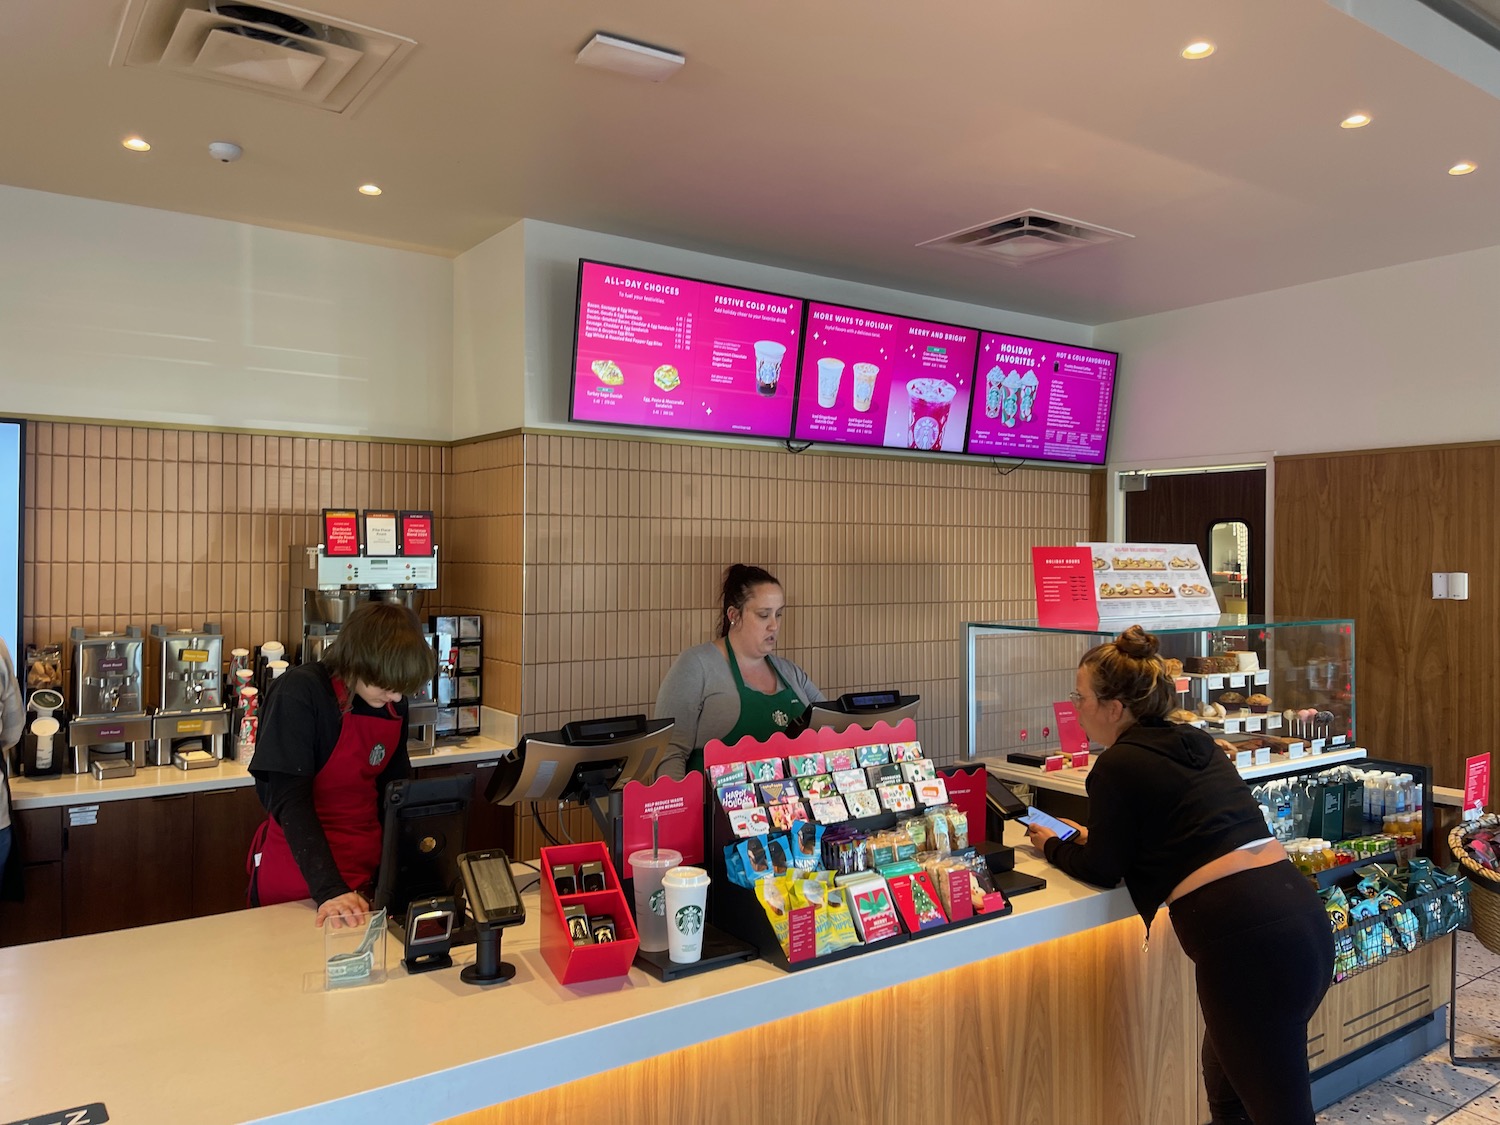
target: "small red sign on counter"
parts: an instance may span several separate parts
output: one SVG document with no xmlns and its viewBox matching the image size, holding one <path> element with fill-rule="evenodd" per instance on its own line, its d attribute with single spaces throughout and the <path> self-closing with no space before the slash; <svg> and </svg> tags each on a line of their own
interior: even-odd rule
<svg viewBox="0 0 1500 1125">
<path fill-rule="evenodd" d="M 789 962 L 796 963 L 809 960 L 816 956 L 816 907 L 808 906 L 791 909 L 788 916 L 788 941 L 787 956 Z"/>
<path fill-rule="evenodd" d="M 331 557 L 351 557 L 359 555 L 360 550 L 358 513 L 354 510 L 344 510 L 324 509 L 323 514 L 323 543 L 325 555 Z"/>
<path fill-rule="evenodd" d="M 965 814 L 968 824 L 969 839 L 972 846 L 985 841 L 987 786 L 987 770 L 982 766 L 969 767 L 946 767 L 938 769 L 938 775 L 945 780 L 950 804 Z"/>
<path fill-rule="evenodd" d="M 1070 756 L 1075 753 L 1088 751 L 1089 741 L 1081 726 L 1075 707 L 1070 701 L 1054 702 L 1053 708 L 1058 724 L 1058 733 L 1062 750 Z"/>
<path fill-rule="evenodd" d="M 689 771 L 680 782 L 663 776 L 649 786 L 634 780 L 627 782 L 622 791 L 622 857 L 627 858 L 635 851 L 652 848 L 652 821 L 658 826 L 658 847 L 682 853 L 684 865 L 702 864 L 704 857 L 704 775 L 697 771 Z"/>
<path fill-rule="evenodd" d="M 1098 625 L 1098 610 L 1094 582 L 1093 554 L 1088 547 L 1039 547 L 1032 547 L 1033 572 L 1038 624 L 1043 626 L 1092 628 Z"/>
<path fill-rule="evenodd" d="M 1489 803 L 1491 755 L 1487 753 L 1467 758 L 1466 763 L 1463 814 L 1464 819 L 1476 818 Z"/>
<path fill-rule="evenodd" d="M 431 511 L 401 511 L 399 515 L 401 548 L 401 553 L 406 556 L 431 557 L 434 552 L 432 528 L 433 522 L 433 515 Z"/>
</svg>

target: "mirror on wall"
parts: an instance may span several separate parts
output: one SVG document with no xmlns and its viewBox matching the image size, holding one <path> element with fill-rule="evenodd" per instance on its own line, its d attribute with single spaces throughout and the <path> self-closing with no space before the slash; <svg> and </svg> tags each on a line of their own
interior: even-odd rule
<svg viewBox="0 0 1500 1125">
<path fill-rule="evenodd" d="M 1209 568 L 1212 586 L 1224 613 L 1247 614 L 1250 595 L 1250 530 L 1244 522 L 1230 520 L 1215 522 L 1210 529 L 1209 544 Z"/>
</svg>

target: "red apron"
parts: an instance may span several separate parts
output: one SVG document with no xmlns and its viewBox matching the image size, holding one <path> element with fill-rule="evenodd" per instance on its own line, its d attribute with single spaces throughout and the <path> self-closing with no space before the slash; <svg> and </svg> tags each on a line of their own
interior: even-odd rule
<svg viewBox="0 0 1500 1125">
<path fill-rule="evenodd" d="M 377 783 L 401 734 L 401 721 L 393 705 L 387 704 L 388 715 L 370 716 L 344 711 L 339 738 L 327 763 L 314 777 L 313 794 L 314 808 L 343 881 L 352 889 L 366 894 L 371 887 L 381 858 L 382 827 L 378 817 Z M 248 861 L 255 898 L 261 906 L 310 898 L 311 894 L 281 828 L 274 818 L 268 818 L 257 832 Z M 341 710 L 347 706 L 348 691 L 337 676 L 331 681 Z"/>
</svg>

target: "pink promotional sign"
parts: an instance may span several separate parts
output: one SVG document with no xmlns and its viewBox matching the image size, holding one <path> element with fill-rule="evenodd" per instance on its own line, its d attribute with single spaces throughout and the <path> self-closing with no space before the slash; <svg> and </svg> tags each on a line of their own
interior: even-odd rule
<svg viewBox="0 0 1500 1125">
<path fill-rule="evenodd" d="M 790 435 L 803 300 L 588 261 L 580 262 L 579 299 L 570 418 L 578 421 L 786 439 Z"/>
<path fill-rule="evenodd" d="M 1095 464 L 1105 463 L 1117 357 L 1113 353 L 1049 342 L 985 332 L 981 336 L 975 395 L 967 446 L 969 453 L 1029 459 Z"/>
<path fill-rule="evenodd" d="M 979 334 L 977 330 L 810 301 L 798 396 L 795 437 L 800 440 L 924 450 L 963 451 Z"/>
<path fill-rule="evenodd" d="M 1463 817 L 1467 819 L 1482 813 L 1489 802 L 1491 756 L 1487 753 L 1466 758 Z"/>
</svg>

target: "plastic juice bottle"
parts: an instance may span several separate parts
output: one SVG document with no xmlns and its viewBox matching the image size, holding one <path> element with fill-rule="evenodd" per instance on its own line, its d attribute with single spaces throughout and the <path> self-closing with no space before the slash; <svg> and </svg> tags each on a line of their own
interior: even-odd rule
<svg viewBox="0 0 1500 1125">
<path fill-rule="evenodd" d="M 1327 870 L 1337 865 L 1337 857 L 1334 849 L 1329 841 L 1325 839 L 1321 839 L 1319 843 L 1321 847 L 1322 859 L 1322 870 Z"/>
</svg>

